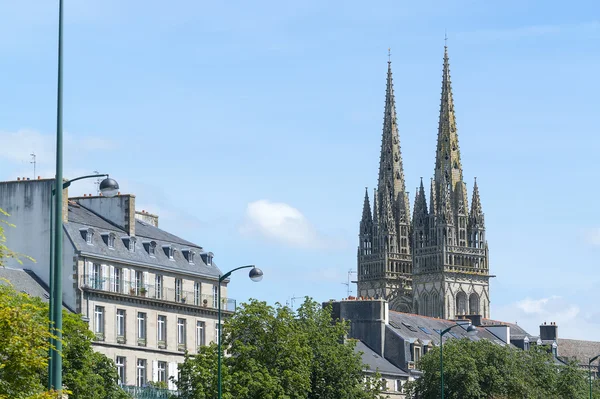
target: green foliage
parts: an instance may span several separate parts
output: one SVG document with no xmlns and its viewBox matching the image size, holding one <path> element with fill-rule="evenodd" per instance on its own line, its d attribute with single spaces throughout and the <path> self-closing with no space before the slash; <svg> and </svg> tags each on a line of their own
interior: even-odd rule
<svg viewBox="0 0 600 399">
<path fill-rule="evenodd" d="M 344 342 L 343 338 L 347 331 L 347 324 L 332 322 L 331 309 L 322 309 L 319 304 L 307 298 L 296 314 L 288 307 L 279 306 L 273 307 L 254 299 L 243 305 L 225 324 L 223 330 L 223 345 L 228 355 L 223 358 L 222 369 L 223 398 L 228 399 L 375 399 L 380 391 L 381 385 L 378 378 L 364 380 L 363 367 L 360 356 L 353 351 L 354 342 Z M 217 397 L 217 344 L 201 348 L 199 355 L 192 356 L 186 355 L 185 361 L 179 365 L 180 377 L 177 383 L 182 399 L 205 399 Z"/>
<path fill-rule="evenodd" d="M 46 392 L 49 340 L 52 335 L 49 331 L 48 306 L 39 299 L 18 292 L 7 282 L 0 284 L 0 399 L 48 399 L 57 397 L 58 393 Z M 79 315 L 63 312 L 63 382 L 71 399 L 126 399 L 130 397 L 118 387 L 116 367 L 113 362 L 105 356 L 93 351 L 91 344 L 93 335 Z"/>
<path fill-rule="evenodd" d="M 444 372 L 445 398 L 452 399 L 496 398 L 500 399 L 523 398 L 541 399 L 586 398 L 589 394 L 589 386 L 587 382 L 587 374 L 572 363 L 564 365 L 557 364 L 549 353 L 542 348 L 534 347 L 529 351 L 524 351 L 508 346 L 500 346 L 486 340 L 474 341 L 464 340 L 451 340 L 444 344 Z M 439 348 L 435 347 L 422 357 L 418 367 L 423 371 L 423 377 L 406 385 L 410 397 L 423 399 L 440 398 L 440 357 Z"/>
</svg>

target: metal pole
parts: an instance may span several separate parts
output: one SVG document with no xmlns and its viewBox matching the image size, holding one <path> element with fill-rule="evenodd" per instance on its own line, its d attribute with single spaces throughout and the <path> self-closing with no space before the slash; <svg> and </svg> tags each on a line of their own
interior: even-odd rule
<svg viewBox="0 0 600 399">
<path fill-rule="evenodd" d="M 63 98 L 62 87 L 63 63 L 63 0 L 59 0 L 58 54 L 57 110 L 56 168 L 56 173 L 55 186 L 56 192 L 55 196 L 54 229 L 54 285 L 51 289 L 53 294 L 52 303 L 54 317 L 53 319 L 56 337 L 54 358 L 52 360 L 52 387 L 56 390 L 62 390 L 62 254 L 63 238 L 62 219 L 63 191 L 62 187 L 63 179 L 63 146 L 62 113 Z"/>
<path fill-rule="evenodd" d="M 441 399 L 444 399 L 444 382 L 443 363 L 443 341 L 442 343 L 443 334 L 441 330 L 440 331 L 440 383 Z"/>
<path fill-rule="evenodd" d="M 218 291 L 218 297 L 217 295 L 218 303 L 218 338 L 217 336 L 218 344 L 218 399 L 222 399 L 222 387 L 221 364 L 222 351 L 221 342 L 221 276 L 219 276 Z"/>
<path fill-rule="evenodd" d="M 50 333 L 54 335 L 54 325 L 53 321 L 54 317 L 53 312 L 53 298 L 52 287 L 54 287 L 54 262 L 53 257 L 54 249 L 53 251 L 54 239 L 54 221 L 53 214 L 54 200 L 53 202 L 54 194 L 53 190 L 51 187 L 50 206 L 50 211 L 49 234 L 50 237 L 49 254 L 49 328 Z M 48 372 L 48 390 L 52 389 L 53 378 L 54 349 L 51 347 L 55 344 L 54 339 L 50 339 L 49 357 Z"/>
</svg>

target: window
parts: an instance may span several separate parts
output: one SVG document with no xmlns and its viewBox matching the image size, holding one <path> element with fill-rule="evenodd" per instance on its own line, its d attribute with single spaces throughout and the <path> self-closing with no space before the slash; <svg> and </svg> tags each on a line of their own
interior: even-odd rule
<svg viewBox="0 0 600 399">
<path fill-rule="evenodd" d="M 129 251 L 134 252 L 135 252 L 136 246 L 136 238 L 134 237 L 130 237 L 128 243 L 128 247 Z"/>
<path fill-rule="evenodd" d="M 148 253 L 151 257 L 155 257 L 156 242 L 154 241 L 150 241 L 152 242 L 144 243 L 144 245 L 146 248 Z"/>
<path fill-rule="evenodd" d="M 421 356 L 421 347 L 415 345 L 414 350 L 414 361 L 415 363 L 419 361 Z"/>
<path fill-rule="evenodd" d="M 118 342 L 120 337 L 124 341 L 119 343 L 124 343 L 125 334 L 126 318 L 126 311 L 123 309 L 117 309 L 116 320 L 117 338 Z"/>
<path fill-rule="evenodd" d="M 138 359 L 137 362 L 137 380 L 136 382 L 138 387 L 142 387 L 146 385 L 146 360 L 144 359 Z"/>
<path fill-rule="evenodd" d="M 402 380 L 395 380 L 395 391 L 400 392 L 402 392 L 403 388 Z"/>
<path fill-rule="evenodd" d="M 215 341 L 218 345 L 220 338 L 220 325 L 217 323 L 215 323 Z"/>
<path fill-rule="evenodd" d="M 215 285 L 213 287 L 213 307 L 218 307 L 218 287 L 219 286 Z"/>
<path fill-rule="evenodd" d="M 178 349 L 185 349 L 186 345 L 186 320 L 181 318 L 179 318 L 177 322 L 177 337 Z"/>
<path fill-rule="evenodd" d="M 134 292 L 135 294 L 139 294 L 141 289 L 143 285 L 143 272 L 139 271 L 135 271 L 134 288 Z"/>
<path fill-rule="evenodd" d="M 196 332 L 196 341 L 197 347 L 200 347 L 205 345 L 205 322 L 203 321 L 197 321 Z"/>
<path fill-rule="evenodd" d="M 158 316 L 157 325 L 157 340 L 160 346 L 161 343 L 166 343 L 166 316 L 164 315 L 160 315 Z"/>
<path fill-rule="evenodd" d="M 94 326 L 94 330 L 98 339 L 104 339 L 104 307 L 98 306 L 96 306 L 95 309 Z"/>
<path fill-rule="evenodd" d="M 137 316 L 138 324 L 138 332 L 137 336 L 138 340 L 138 345 L 145 346 L 146 342 L 146 313 L 140 312 L 138 312 L 138 318 Z"/>
<path fill-rule="evenodd" d="M 176 279 L 175 282 L 175 299 L 177 302 L 181 302 L 182 298 L 182 280 L 180 279 Z"/>
<path fill-rule="evenodd" d="M 418 328 L 425 333 L 429 335 L 431 335 L 432 334 L 430 330 L 429 329 L 425 327 L 419 326 Z"/>
<path fill-rule="evenodd" d="M 111 277 L 111 288 L 113 292 L 122 292 L 122 272 L 121 268 L 115 267 L 114 267 L 112 276 Z"/>
<path fill-rule="evenodd" d="M 163 361 L 158 361 L 157 364 L 157 373 L 158 381 L 156 382 L 161 382 L 166 383 L 167 381 L 167 363 Z"/>
<path fill-rule="evenodd" d="M 115 237 L 115 235 L 111 233 L 111 234 L 108 235 L 107 240 L 108 247 L 114 249 Z"/>
<path fill-rule="evenodd" d="M 155 275 L 155 294 L 157 299 L 162 299 L 163 297 L 163 277 L 164 276 L 156 274 L 158 275 Z"/>
<path fill-rule="evenodd" d="M 87 244 L 89 245 L 93 245 L 93 231 L 92 229 L 88 229 L 84 234 L 85 234 L 85 239 Z"/>
<path fill-rule="evenodd" d="M 201 289 L 201 283 L 199 282 L 195 282 L 194 285 L 194 305 L 198 306 L 200 305 Z"/>
<path fill-rule="evenodd" d="M 101 265 L 96 263 L 94 263 L 92 267 L 92 279 L 91 284 L 93 289 L 101 289 L 101 282 L 102 284 L 101 277 Z"/>
<path fill-rule="evenodd" d="M 119 381 L 117 382 L 121 385 L 125 385 L 126 383 L 126 375 L 125 371 L 126 363 L 126 358 L 122 356 L 117 356 L 115 362 L 117 368 L 118 376 Z"/>
<path fill-rule="evenodd" d="M 166 245 L 162 247 L 165 254 L 169 259 L 173 260 L 174 258 L 174 249 L 173 247 L 169 245 Z"/>
</svg>

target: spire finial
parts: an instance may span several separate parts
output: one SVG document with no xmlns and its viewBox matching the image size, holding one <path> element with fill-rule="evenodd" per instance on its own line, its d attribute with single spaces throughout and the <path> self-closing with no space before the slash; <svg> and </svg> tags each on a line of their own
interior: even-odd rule
<svg viewBox="0 0 600 399">
<path fill-rule="evenodd" d="M 388 63 L 391 63 L 391 48 L 388 48 Z"/>
<path fill-rule="evenodd" d="M 445 47 L 447 47 L 447 42 L 448 38 L 447 35 L 447 31 L 445 28 L 445 35 L 444 39 L 445 43 Z"/>
</svg>

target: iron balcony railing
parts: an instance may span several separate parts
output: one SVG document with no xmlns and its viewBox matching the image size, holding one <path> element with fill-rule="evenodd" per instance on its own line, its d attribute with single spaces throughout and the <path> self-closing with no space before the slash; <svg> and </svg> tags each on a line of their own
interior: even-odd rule
<svg viewBox="0 0 600 399">
<path fill-rule="evenodd" d="M 136 399 L 170 399 L 174 397 L 179 397 L 179 393 L 176 391 L 166 389 L 162 389 L 149 386 L 143 387 L 132 386 L 126 385 L 122 385 L 121 388 L 133 398 Z"/>
<path fill-rule="evenodd" d="M 198 292 L 192 292 L 174 288 L 158 287 L 138 281 L 131 281 L 114 278 L 105 278 L 92 275 L 84 275 L 81 279 L 81 285 L 83 289 L 86 289 L 110 292 L 131 296 L 141 297 L 202 307 L 216 309 L 218 305 L 217 297 L 213 295 L 202 294 Z M 221 297 L 221 306 L 224 311 L 236 311 L 236 299 Z"/>
</svg>

